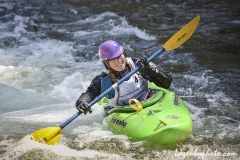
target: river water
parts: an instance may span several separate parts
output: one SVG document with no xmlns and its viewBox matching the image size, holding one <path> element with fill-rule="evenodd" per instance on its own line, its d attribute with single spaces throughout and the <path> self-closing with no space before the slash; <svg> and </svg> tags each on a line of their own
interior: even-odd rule
<svg viewBox="0 0 240 160">
<path fill-rule="evenodd" d="M 124 0 L 120 1 L 94 0 L 6 0 L 1 0 L 0 5 L 0 118 L 0 159 L 118 159 L 240 159 L 240 84 L 240 46 L 240 2 L 236 0 L 222 0 L 218 1 L 210 0 L 160 0 Z M 97 56 L 98 47 L 104 40 L 113 39 L 121 43 L 129 56 L 140 57 L 148 57 L 160 49 L 169 38 L 197 15 L 201 16 L 199 26 L 190 39 L 176 50 L 163 53 L 153 61 L 173 75 L 173 85 L 169 88 L 183 98 L 190 111 L 193 121 L 193 131 L 190 137 L 183 143 L 168 149 L 161 148 L 157 145 L 140 142 L 134 142 L 122 135 L 116 135 L 109 131 L 103 120 L 103 109 L 98 105 L 93 105 L 93 113 L 80 116 L 62 130 L 60 144 L 53 146 L 44 145 L 30 140 L 30 134 L 42 128 L 53 126 L 58 126 L 77 112 L 74 106 L 76 100 L 90 83 L 92 78 L 99 74 L 103 67 Z"/>
</svg>

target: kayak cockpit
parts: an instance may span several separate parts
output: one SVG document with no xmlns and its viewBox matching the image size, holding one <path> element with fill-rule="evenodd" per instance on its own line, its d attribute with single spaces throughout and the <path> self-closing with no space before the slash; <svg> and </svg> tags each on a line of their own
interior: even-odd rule
<svg viewBox="0 0 240 160">
<path fill-rule="evenodd" d="M 142 108 L 146 108 L 151 106 L 156 103 L 161 101 L 164 97 L 165 93 L 164 90 L 156 89 L 149 88 L 148 95 L 147 99 L 143 101 L 140 102 L 142 106 Z M 105 116 L 107 116 L 113 113 L 129 113 L 136 112 L 135 108 L 134 110 L 130 105 L 123 106 L 120 106 L 114 107 L 110 105 L 107 103 L 107 99 L 105 99 L 103 103 L 104 106 Z"/>
</svg>

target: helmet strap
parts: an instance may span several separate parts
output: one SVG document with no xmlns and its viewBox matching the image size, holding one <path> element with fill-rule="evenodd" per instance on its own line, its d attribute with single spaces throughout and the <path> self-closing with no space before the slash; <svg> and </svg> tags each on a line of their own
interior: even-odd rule
<svg viewBox="0 0 240 160">
<path fill-rule="evenodd" d="M 125 51 L 123 54 L 125 57 L 126 59 L 127 57 L 127 55 Z"/>
<path fill-rule="evenodd" d="M 108 61 L 103 61 L 103 63 L 105 67 L 107 70 L 111 70 L 111 68 L 107 62 Z"/>
</svg>

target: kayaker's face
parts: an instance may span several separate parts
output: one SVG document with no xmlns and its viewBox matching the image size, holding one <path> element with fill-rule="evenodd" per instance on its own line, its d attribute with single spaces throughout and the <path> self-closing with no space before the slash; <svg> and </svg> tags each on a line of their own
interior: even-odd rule
<svg viewBox="0 0 240 160">
<path fill-rule="evenodd" d="M 108 63 L 111 68 L 116 71 L 120 71 L 119 72 L 124 70 L 126 65 L 126 59 L 124 54 L 121 54 L 120 56 L 114 59 L 110 60 L 108 60 Z"/>
</svg>

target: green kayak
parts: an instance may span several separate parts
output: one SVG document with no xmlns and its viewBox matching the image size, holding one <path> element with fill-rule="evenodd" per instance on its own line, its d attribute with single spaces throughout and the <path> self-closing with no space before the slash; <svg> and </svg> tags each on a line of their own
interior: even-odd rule
<svg viewBox="0 0 240 160">
<path fill-rule="evenodd" d="M 107 99 L 102 99 L 101 104 L 105 106 L 105 120 L 110 130 L 116 134 L 122 134 L 127 136 L 131 139 L 135 141 L 147 141 L 156 143 L 164 147 L 169 147 L 180 143 L 184 141 L 191 134 L 192 130 L 192 121 L 189 110 L 184 103 L 181 98 L 180 98 L 172 92 L 163 88 L 158 87 L 154 84 L 150 83 L 148 87 L 150 91 L 150 97 L 146 101 L 140 102 L 136 100 L 130 100 L 129 106 L 120 106 L 113 108 L 107 105 Z"/>
</svg>

